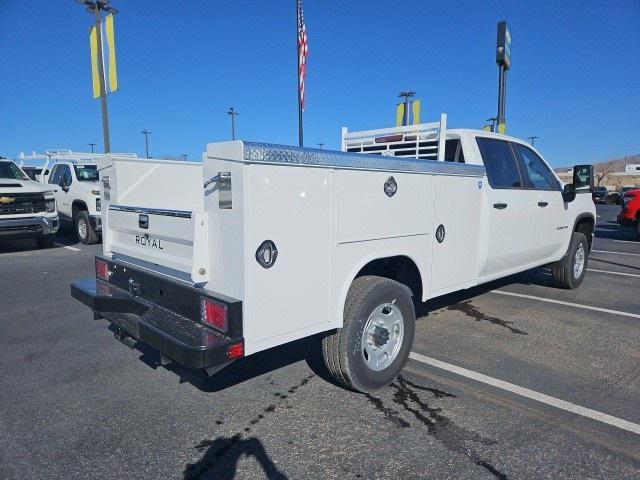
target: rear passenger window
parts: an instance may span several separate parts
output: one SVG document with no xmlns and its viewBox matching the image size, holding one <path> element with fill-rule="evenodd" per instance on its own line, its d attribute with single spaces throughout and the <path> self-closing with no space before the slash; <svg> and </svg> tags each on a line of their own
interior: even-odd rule
<svg viewBox="0 0 640 480">
<path fill-rule="evenodd" d="M 477 137 L 477 142 L 487 174 L 488 180 L 492 188 L 522 188 L 522 181 L 514 153 L 509 143 L 505 141 L 488 138 Z"/>
<path fill-rule="evenodd" d="M 559 185 L 557 180 L 551 171 L 544 162 L 534 151 L 523 145 L 519 144 L 514 144 L 520 155 L 531 183 L 534 189 L 543 190 L 559 190 Z"/>
<path fill-rule="evenodd" d="M 454 162 L 465 163 L 461 140 L 459 139 L 451 139 L 445 141 L 445 152 L 444 159 L 445 161 Z"/>
</svg>

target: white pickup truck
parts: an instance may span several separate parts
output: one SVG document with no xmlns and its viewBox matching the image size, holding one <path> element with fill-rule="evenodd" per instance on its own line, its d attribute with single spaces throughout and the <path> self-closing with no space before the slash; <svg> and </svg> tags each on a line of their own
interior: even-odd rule
<svg viewBox="0 0 640 480">
<path fill-rule="evenodd" d="M 19 157 L 23 168 L 30 177 L 44 184 L 48 184 L 54 190 L 61 222 L 72 224 L 79 241 L 84 244 L 94 244 L 100 241 L 102 228 L 101 219 L 100 175 L 111 166 L 110 156 L 97 153 L 77 152 L 67 149 L 48 149 L 42 154 L 33 153 L 29 155 L 21 153 Z M 137 155 L 129 153 L 117 153 L 118 157 L 136 158 Z"/>
<path fill-rule="evenodd" d="M 0 240 L 7 239 L 32 238 L 36 240 L 39 247 L 46 248 L 53 246 L 55 235 L 59 228 L 59 221 L 53 189 L 46 187 L 31 179 L 11 160 L 0 158 Z"/>
<path fill-rule="evenodd" d="M 56 187 L 55 195 L 61 220 L 73 224 L 77 238 L 82 244 L 94 244 L 99 242 L 102 229 L 101 219 L 100 176 L 99 164 L 91 161 L 63 160 L 57 160 L 46 169 L 46 173 L 41 176 L 43 183 Z"/>
<path fill-rule="evenodd" d="M 444 114 L 439 122 L 370 132 L 343 132 L 343 152 L 238 141 L 208 145 L 201 164 L 196 163 L 113 157 L 113 169 L 103 181 L 103 255 L 96 258 L 96 277 L 71 284 L 72 296 L 91 307 L 95 316 L 112 322 L 117 337 L 129 344 L 139 341 L 159 350 L 164 359 L 213 373 L 239 357 L 319 333 L 326 365 L 338 383 L 365 393 L 390 383 L 406 362 L 414 337 L 415 303 L 542 265 L 550 265 L 558 287 L 575 289 L 584 277 L 595 224 L 595 210 L 589 187 L 593 177 L 590 165 L 574 168 L 574 185 L 563 185 L 537 152 L 519 139 L 475 130 L 446 130 Z"/>
</svg>

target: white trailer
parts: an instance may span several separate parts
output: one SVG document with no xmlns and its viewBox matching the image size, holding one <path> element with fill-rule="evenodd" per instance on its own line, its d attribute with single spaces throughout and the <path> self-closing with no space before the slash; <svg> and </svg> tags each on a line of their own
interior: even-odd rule
<svg viewBox="0 0 640 480">
<path fill-rule="evenodd" d="M 103 255 L 96 258 L 96 278 L 73 283 L 72 295 L 92 308 L 96 317 L 111 321 L 120 340 L 146 342 L 167 358 L 191 368 L 202 368 L 212 373 L 237 358 L 321 332 L 325 364 L 338 382 L 361 391 L 370 391 L 390 383 L 406 362 L 414 335 L 415 303 L 541 265 L 551 264 L 558 286 L 575 289 L 583 279 L 595 224 L 595 210 L 584 174 L 592 174 L 590 166 L 576 167 L 576 184 L 564 187 L 535 150 L 518 139 L 474 130 L 445 130 L 446 116 L 434 125 L 342 134 L 344 150 L 384 145 L 386 154 L 369 155 L 238 141 L 207 145 L 202 164 L 114 157 L 109 177 L 103 179 Z M 415 142 L 413 155 L 401 143 Z M 423 146 L 433 160 L 419 158 Z"/>
</svg>

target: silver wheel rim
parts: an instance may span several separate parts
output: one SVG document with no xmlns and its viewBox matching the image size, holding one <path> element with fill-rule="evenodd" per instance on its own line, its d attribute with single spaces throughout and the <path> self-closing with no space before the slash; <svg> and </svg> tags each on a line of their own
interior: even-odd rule
<svg viewBox="0 0 640 480">
<path fill-rule="evenodd" d="M 574 278 L 577 279 L 582 275 L 584 269 L 585 259 L 586 257 L 584 248 L 582 244 L 580 244 L 575 254 L 574 259 L 574 266 L 573 270 Z"/>
<path fill-rule="evenodd" d="M 87 234 L 87 226 L 85 220 L 81 218 L 81 219 L 78 220 L 78 233 L 80 237 L 80 238 L 85 239 Z"/>
<path fill-rule="evenodd" d="M 372 370 L 377 371 L 381 371 L 389 367 L 397 357 L 403 342 L 404 332 L 404 321 L 402 313 L 399 307 L 392 303 L 387 303 L 377 306 L 370 315 L 365 325 L 362 336 L 361 343 L 362 347 L 361 352 L 363 358 L 367 366 Z"/>
</svg>

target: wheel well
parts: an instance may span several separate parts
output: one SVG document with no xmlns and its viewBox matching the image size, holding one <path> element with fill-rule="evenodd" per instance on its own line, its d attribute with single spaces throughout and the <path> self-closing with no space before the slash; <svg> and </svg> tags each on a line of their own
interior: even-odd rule
<svg viewBox="0 0 640 480">
<path fill-rule="evenodd" d="M 415 300 L 421 301 L 423 289 L 422 280 L 420 272 L 413 260 L 405 256 L 393 256 L 374 260 L 365 265 L 357 274 L 356 278 L 366 275 L 371 275 L 383 277 L 391 279 L 405 285 L 410 289 Z"/>
<path fill-rule="evenodd" d="M 575 225 L 574 232 L 579 232 L 584 234 L 587 239 L 589 248 L 591 250 L 594 228 L 594 219 L 590 217 L 584 217 L 579 219 Z"/>
<path fill-rule="evenodd" d="M 88 211 L 88 209 L 85 203 L 81 201 L 74 201 L 72 204 L 72 218 L 76 219 L 75 218 L 77 212 L 82 211 Z"/>
</svg>

